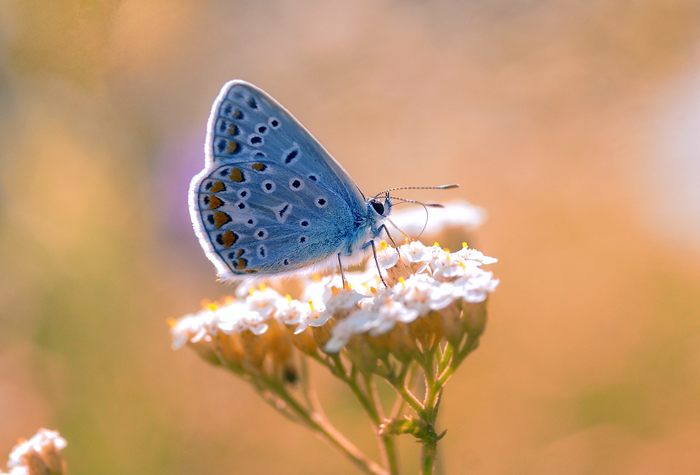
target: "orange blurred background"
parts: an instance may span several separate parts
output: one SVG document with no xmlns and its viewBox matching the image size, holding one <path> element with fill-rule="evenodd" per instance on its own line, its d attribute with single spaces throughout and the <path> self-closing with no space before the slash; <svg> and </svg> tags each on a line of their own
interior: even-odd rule
<svg viewBox="0 0 700 475">
<path fill-rule="evenodd" d="M 353 473 L 353 467 L 305 430 L 279 417 L 243 382 L 202 362 L 192 351 L 172 352 L 166 320 L 198 309 L 203 298 L 218 299 L 231 291 L 218 283 L 190 228 L 185 199 L 189 178 L 202 167 L 205 126 L 211 103 L 224 81 L 241 77 L 267 90 L 299 118 L 369 193 L 398 185 L 460 182 L 461 190 L 414 195 L 433 199 L 465 198 L 487 209 L 488 219 L 473 245 L 501 260 L 493 269 L 503 282 L 490 301 L 490 323 L 479 350 L 465 362 L 446 391 L 440 425 L 448 429 L 441 460 L 448 474 L 700 473 L 700 196 L 700 3 L 694 0 L 587 1 L 360 1 L 342 3 L 295 0 L 265 2 L 172 0 L 74 1 L 7 0 L 0 7 L 0 460 L 20 436 L 30 436 L 40 425 L 58 429 L 70 442 L 66 453 L 72 475 L 116 474 Z M 350 395 L 319 373 L 330 417 L 368 451 L 375 444 Z M 415 468 L 416 443 L 406 439 L 404 467 Z"/>
</svg>

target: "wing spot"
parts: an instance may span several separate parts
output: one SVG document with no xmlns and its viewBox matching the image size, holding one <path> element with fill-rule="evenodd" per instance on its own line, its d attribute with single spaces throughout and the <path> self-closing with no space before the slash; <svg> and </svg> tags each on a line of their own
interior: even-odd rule
<svg viewBox="0 0 700 475">
<path fill-rule="evenodd" d="M 299 223 L 301 227 L 308 227 L 310 224 L 308 220 L 305 219 L 301 220 L 300 223 Z"/>
<path fill-rule="evenodd" d="M 234 136 L 238 134 L 238 127 L 234 124 L 230 124 L 227 129 L 227 134 L 230 136 Z M 221 124 L 224 125 L 226 124 Z"/>
<path fill-rule="evenodd" d="M 222 139 L 217 142 L 217 150 L 221 153 L 226 149 L 227 141 L 224 139 Z"/>
<path fill-rule="evenodd" d="M 250 144 L 255 146 L 259 146 L 263 144 L 263 139 L 261 136 L 257 135 L 251 135 L 249 138 L 249 142 Z"/>
<path fill-rule="evenodd" d="M 243 256 L 245 252 L 245 248 L 239 248 L 239 249 L 229 252 L 228 255 L 229 259 L 233 260 L 239 258 Z"/>
<path fill-rule="evenodd" d="M 292 204 L 284 202 L 280 206 L 273 208 L 276 214 L 277 221 L 281 223 L 285 222 L 287 218 L 291 212 L 292 208 Z"/>
<path fill-rule="evenodd" d="M 228 249 L 232 246 L 238 241 L 239 237 L 235 232 L 229 230 L 217 235 L 216 238 L 217 243 L 223 246 Z"/>
<path fill-rule="evenodd" d="M 280 125 L 280 123 L 278 119 L 276 118 L 271 118 L 269 121 L 270 126 L 274 129 L 278 128 Z"/>
<path fill-rule="evenodd" d="M 328 203 L 325 197 L 318 197 L 315 201 L 315 203 L 318 208 L 322 208 L 326 207 Z"/>
<path fill-rule="evenodd" d="M 294 191 L 298 191 L 302 189 L 304 182 L 297 178 L 292 178 L 289 183 L 289 187 Z"/>
<path fill-rule="evenodd" d="M 258 253 L 259 257 L 264 258 L 267 256 L 266 246 L 261 244 L 262 245 L 258 246 Z"/>
<path fill-rule="evenodd" d="M 208 187 L 209 191 L 213 193 L 217 193 L 219 192 L 226 191 L 226 188 L 224 183 L 220 181 L 217 181 L 212 184 L 210 183 L 211 186 Z"/>
<path fill-rule="evenodd" d="M 231 169 L 230 178 L 231 180 L 235 182 L 240 183 L 245 181 L 245 176 L 243 172 L 240 168 L 235 167 Z"/>
<path fill-rule="evenodd" d="M 233 109 L 232 105 L 228 104 L 224 107 L 223 111 L 225 115 L 230 115 Z"/>
<path fill-rule="evenodd" d="M 246 199 L 248 198 L 250 194 L 250 190 L 246 188 L 242 188 L 238 193 L 239 198 L 242 199 Z"/>
<path fill-rule="evenodd" d="M 286 266 L 288 266 L 290 262 L 288 261 L 290 260 L 285 258 L 283 261 L 283 265 Z"/>
<path fill-rule="evenodd" d="M 258 125 L 257 128 L 257 132 L 261 134 L 265 134 L 267 133 L 268 129 L 266 125 Z"/>
<path fill-rule="evenodd" d="M 256 151 L 254 155 L 257 158 L 263 158 L 267 157 L 266 153 L 265 153 L 261 151 Z"/>
<path fill-rule="evenodd" d="M 256 101 L 253 97 L 249 97 L 247 101 L 247 105 L 252 109 L 258 109 L 258 105 Z"/>
<path fill-rule="evenodd" d="M 226 153 L 228 154 L 232 154 L 236 153 L 239 149 L 239 146 L 237 142 L 233 140 L 229 140 L 227 145 L 226 148 Z"/>
<path fill-rule="evenodd" d="M 258 163 L 253 163 L 251 166 L 251 168 L 255 171 L 261 172 L 266 170 L 267 169 L 267 165 L 266 164 L 257 162 Z"/>
<path fill-rule="evenodd" d="M 255 232 L 255 235 L 256 239 L 261 240 L 266 239 L 268 235 L 268 231 L 262 227 Z"/>
<path fill-rule="evenodd" d="M 224 212 L 220 211 L 216 211 L 213 216 L 214 224 L 216 228 L 217 229 L 218 229 L 232 220 L 231 216 Z"/>
<path fill-rule="evenodd" d="M 265 180 L 261 185 L 262 188 L 265 193 L 272 193 L 276 188 L 276 187 L 275 183 L 271 180 Z"/>
<path fill-rule="evenodd" d="M 246 209 L 247 205 L 242 201 L 240 201 L 235 205 L 239 208 L 238 209 L 242 210 Z"/>
<path fill-rule="evenodd" d="M 208 201 L 209 209 L 213 209 L 212 210 L 216 209 L 220 207 L 224 204 L 224 201 L 214 195 L 212 195 L 204 198 Z"/>
<path fill-rule="evenodd" d="M 244 118 L 244 115 L 241 110 L 237 109 L 233 112 L 232 116 L 236 119 L 241 120 Z"/>
<path fill-rule="evenodd" d="M 313 181 L 315 182 L 318 181 L 318 177 L 316 175 L 312 174 L 307 176 L 309 177 L 308 178 Z"/>
<path fill-rule="evenodd" d="M 284 164 L 289 164 L 293 161 L 298 158 L 299 154 L 299 150 L 298 148 L 294 148 L 286 153 L 284 160 Z"/>
<path fill-rule="evenodd" d="M 244 258 L 238 258 L 234 263 L 234 269 L 238 270 L 242 270 L 246 268 L 248 264 L 248 260 Z"/>
<path fill-rule="evenodd" d="M 300 236 L 299 240 L 299 244 L 300 243 L 302 244 L 306 242 L 308 238 L 305 236 Z"/>
<path fill-rule="evenodd" d="M 250 218 L 246 221 L 246 225 L 249 227 L 254 227 L 257 222 L 255 218 Z"/>
</svg>

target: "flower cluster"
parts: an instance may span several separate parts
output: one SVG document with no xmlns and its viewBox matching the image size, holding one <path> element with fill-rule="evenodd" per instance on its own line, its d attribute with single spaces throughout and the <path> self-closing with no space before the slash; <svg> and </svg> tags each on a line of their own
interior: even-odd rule
<svg viewBox="0 0 700 475">
<path fill-rule="evenodd" d="M 396 249 L 381 242 L 378 261 L 388 286 L 383 285 L 373 260 L 368 261 L 365 272 L 346 273 L 345 287 L 338 275 L 306 280 L 301 286 L 302 290 L 297 299 L 266 286 L 251 288 L 247 296 L 211 306 L 195 314 L 186 316 L 172 324 L 173 347 L 179 348 L 187 344 L 213 363 L 223 364 L 243 372 L 257 371 L 270 376 L 289 376 L 293 369 L 293 353 L 295 348 L 306 354 L 336 354 L 346 347 L 350 353 L 359 343 L 363 359 L 381 356 L 388 352 L 401 359 L 414 357 L 426 350 L 428 343 L 446 339 L 458 345 L 468 332 L 469 316 L 475 314 L 498 284 L 492 273 L 481 268 L 497 260 L 465 246 L 457 252 L 450 252 L 436 244 L 428 247 L 415 240 Z M 367 351 L 366 345 L 371 344 L 373 351 Z"/>
<path fill-rule="evenodd" d="M 18 443 L 12 450 L 7 464 L 8 472 L 1 475 L 66 475 L 66 464 L 61 455 L 61 451 L 66 447 L 67 443 L 58 432 L 45 429 L 40 429 L 32 438 Z"/>
</svg>

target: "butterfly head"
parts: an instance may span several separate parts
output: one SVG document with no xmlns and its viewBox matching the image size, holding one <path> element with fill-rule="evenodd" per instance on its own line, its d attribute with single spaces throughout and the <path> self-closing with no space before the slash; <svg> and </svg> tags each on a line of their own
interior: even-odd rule
<svg viewBox="0 0 700 475">
<path fill-rule="evenodd" d="M 377 220 L 380 221 L 389 216 L 391 212 L 392 205 L 390 195 L 387 191 L 383 199 L 376 196 L 368 200 L 367 205 L 369 217 L 373 220 Z"/>
</svg>

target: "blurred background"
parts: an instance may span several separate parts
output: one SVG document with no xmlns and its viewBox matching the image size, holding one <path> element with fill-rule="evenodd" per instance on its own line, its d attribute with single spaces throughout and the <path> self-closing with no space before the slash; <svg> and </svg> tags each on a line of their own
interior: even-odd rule
<svg viewBox="0 0 700 475">
<path fill-rule="evenodd" d="M 307 432 L 276 415 L 244 383 L 208 365 L 190 351 L 171 352 L 167 320 L 199 309 L 201 299 L 219 299 L 231 290 L 218 283 L 190 228 L 185 196 L 190 177 L 202 168 L 205 127 L 211 103 L 224 81 L 241 77 L 267 90 L 300 119 L 369 193 L 394 185 L 460 182 L 461 190 L 413 196 L 434 199 L 465 198 L 485 208 L 489 217 L 472 244 L 501 261 L 493 269 L 503 281 L 490 303 L 490 323 L 481 346 L 453 378 L 443 403 L 443 464 L 449 474 L 589 474 L 700 473 L 700 387 L 700 4 L 695 0 L 586 1 L 522 0 L 321 2 L 294 0 L 272 2 L 175 0 L 70 1 L 6 0 L 0 2 L 0 455 L 3 460 L 18 437 L 31 435 L 40 425 L 59 429 L 69 442 L 66 454 L 73 475 L 116 474 L 353 473 L 354 468 Z M 375 444 L 347 393 L 319 374 L 330 417 L 365 448 Z M 408 440 L 403 445 L 406 467 L 415 467 L 416 444 Z"/>
</svg>

